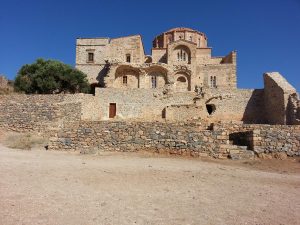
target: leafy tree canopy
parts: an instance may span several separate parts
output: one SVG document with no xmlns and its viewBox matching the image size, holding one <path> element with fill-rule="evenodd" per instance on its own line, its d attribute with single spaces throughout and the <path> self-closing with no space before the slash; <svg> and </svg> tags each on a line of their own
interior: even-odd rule
<svg viewBox="0 0 300 225">
<path fill-rule="evenodd" d="M 78 70 L 73 68 L 68 65 L 58 61 L 52 60 L 37 59 L 36 63 L 23 65 L 17 75 L 14 84 L 15 90 L 20 92 L 24 92 L 28 94 L 36 93 L 39 94 L 69 93 L 77 93 L 81 92 L 88 93 L 90 88 L 85 74 Z"/>
</svg>

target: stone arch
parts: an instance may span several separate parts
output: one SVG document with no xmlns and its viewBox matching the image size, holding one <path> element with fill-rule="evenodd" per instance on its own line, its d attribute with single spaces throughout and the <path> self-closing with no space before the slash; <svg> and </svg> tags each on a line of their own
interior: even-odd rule
<svg viewBox="0 0 300 225">
<path fill-rule="evenodd" d="M 176 90 L 181 92 L 182 91 L 191 91 L 191 84 L 190 75 L 184 72 L 179 72 L 175 74 L 175 88 Z"/>
<path fill-rule="evenodd" d="M 191 52 L 190 48 L 185 45 L 181 45 L 183 44 L 179 45 L 178 45 L 173 48 L 173 60 L 176 62 L 191 64 Z"/>
<path fill-rule="evenodd" d="M 115 74 L 115 78 L 114 82 L 113 87 L 118 88 L 129 88 L 127 89 L 139 88 L 140 86 L 140 76 L 139 70 L 129 66 L 121 66 L 117 68 Z"/>
<path fill-rule="evenodd" d="M 154 67 L 151 67 L 147 70 L 147 74 L 145 83 L 147 88 L 162 88 L 168 83 L 168 79 L 167 75 L 168 71 L 164 67 L 158 66 L 152 66 Z"/>
</svg>

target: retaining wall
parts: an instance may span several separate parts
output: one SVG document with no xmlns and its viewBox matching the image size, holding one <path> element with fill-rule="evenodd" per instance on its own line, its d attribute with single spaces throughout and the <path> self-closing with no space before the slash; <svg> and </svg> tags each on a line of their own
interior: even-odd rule
<svg viewBox="0 0 300 225">
<path fill-rule="evenodd" d="M 232 150 L 237 148 L 233 146 L 239 145 L 248 146 L 244 149 L 254 150 L 258 153 L 286 152 L 290 156 L 300 156 L 300 126 L 282 126 L 230 124 L 216 124 L 213 130 L 209 130 L 207 124 L 191 123 L 169 123 L 157 122 L 153 123 L 139 122 L 106 122 L 102 121 L 94 122 L 82 122 L 78 123 L 69 123 L 50 139 L 49 149 L 58 150 L 78 150 L 82 152 L 97 151 L 129 151 L 148 150 L 165 151 L 176 154 L 182 155 L 186 154 L 194 156 L 205 155 L 221 158 L 228 157 L 231 149 Z M 239 134 L 233 139 L 232 134 Z M 237 143 L 241 140 L 246 140 L 245 142 Z"/>
</svg>

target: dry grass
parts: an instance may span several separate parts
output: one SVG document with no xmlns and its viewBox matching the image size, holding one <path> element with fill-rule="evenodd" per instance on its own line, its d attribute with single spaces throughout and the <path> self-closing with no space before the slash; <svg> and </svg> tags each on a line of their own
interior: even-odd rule
<svg viewBox="0 0 300 225">
<path fill-rule="evenodd" d="M 47 139 L 36 134 L 27 133 L 23 134 L 17 133 L 10 133 L 6 135 L 5 136 L 3 142 L 7 147 L 18 149 L 31 150 L 32 148 L 39 147 L 44 147 L 47 143 Z"/>
</svg>

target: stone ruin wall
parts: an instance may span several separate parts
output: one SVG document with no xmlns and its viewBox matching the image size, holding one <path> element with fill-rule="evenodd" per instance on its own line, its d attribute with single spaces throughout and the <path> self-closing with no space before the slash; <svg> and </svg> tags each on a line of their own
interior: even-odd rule
<svg viewBox="0 0 300 225">
<path fill-rule="evenodd" d="M 198 119 L 200 118 L 212 122 L 216 122 L 222 120 L 232 120 L 243 121 L 247 123 L 264 123 L 264 113 L 262 109 L 264 108 L 263 95 L 263 90 L 247 90 L 237 89 L 233 90 L 225 89 L 221 90 L 215 89 L 208 89 L 204 90 L 206 96 L 202 97 L 193 92 L 172 92 L 164 93 L 164 89 L 133 89 L 133 90 L 106 88 L 97 88 L 95 97 L 99 104 L 101 115 L 101 120 L 108 120 L 109 103 L 116 103 L 117 107 L 117 119 L 132 119 L 146 121 L 160 121 L 165 120 L 172 122 Z M 213 114 L 209 115 L 206 108 L 206 104 L 214 105 L 216 109 Z"/>
<path fill-rule="evenodd" d="M 295 124 L 300 125 L 300 98 L 298 94 L 299 93 L 294 93 L 290 95 L 288 100 L 287 111 L 288 112 L 287 117 L 287 122 L 290 124 Z"/>
<path fill-rule="evenodd" d="M 45 133 L 52 128 L 58 128 L 61 123 L 68 121 L 79 121 L 81 116 L 81 106 L 79 102 L 66 101 L 66 96 L 62 95 L 19 95 L 0 95 L 0 126 L 5 129 L 19 132 L 34 131 L 41 132 Z"/>
<path fill-rule="evenodd" d="M 249 146 L 250 149 L 254 151 L 258 154 L 267 154 L 272 153 L 283 152 L 290 156 L 300 156 L 300 125 L 279 125 L 257 124 L 245 124 L 233 122 L 223 122 L 215 125 L 214 128 L 216 130 L 223 130 L 229 138 L 232 144 L 245 145 Z"/>
<path fill-rule="evenodd" d="M 116 119 L 130 119 L 146 121 L 150 121 L 163 120 L 163 109 L 169 105 L 174 105 L 193 104 L 194 93 L 180 93 L 164 94 L 162 89 L 151 90 L 143 89 L 134 89 L 130 90 L 122 89 L 116 89 L 112 88 L 108 89 L 104 88 L 99 88 L 101 89 L 96 89 L 96 97 L 100 103 L 100 107 L 101 115 L 102 120 L 108 120 L 109 106 L 110 103 L 116 103 L 117 110 L 117 114 Z"/>
<path fill-rule="evenodd" d="M 222 92 L 218 91 L 207 93 L 207 97 L 200 100 L 200 103 L 195 101 L 197 94 L 193 92 L 185 93 L 181 92 L 164 94 L 162 89 L 154 90 L 138 89 L 130 90 L 110 89 L 103 88 L 97 89 L 95 96 L 89 94 L 61 95 L 0 95 L 0 110 L 1 126 L 22 131 L 23 128 L 29 130 L 35 127 L 43 127 L 52 123 L 53 126 L 64 121 L 76 121 L 80 120 L 91 121 L 108 120 L 109 108 L 109 103 L 116 103 L 117 107 L 117 115 L 116 120 L 161 121 L 177 122 L 186 120 L 205 119 L 210 122 L 215 122 L 222 119 L 235 120 L 244 120 L 249 113 L 248 121 L 259 118 L 260 108 L 262 103 L 259 103 L 261 93 L 259 90 L 256 97 L 253 101 L 253 105 L 249 108 L 249 100 L 254 94 L 255 90 L 241 90 Z M 216 111 L 211 115 L 209 115 L 205 106 L 207 100 L 207 104 L 216 104 Z"/>
<path fill-rule="evenodd" d="M 9 88 L 9 83 L 8 85 L 9 82 L 7 78 L 3 75 L 0 74 L 0 89 L 4 89 Z"/>
<path fill-rule="evenodd" d="M 206 93 L 207 97 L 205 97 L 204 102 L 201 103 L 201 99 L 199 104 L 206 105 L 214 105 L 216 108 L 215 112 L 207 117 L 211 122 L 224 121 L 242 121 L 245 123 L 256 123 L 260 124 L 265 123 L 264 102 L 264 89 L 234 89 L 236 90 L 225 89 L 221 90 L 217 89 L 208 89 Z"/>
<path fill-rule="evenodd" d="M 276 110 L 274 102 L 264 103 L 272 98 L 279 98 L 279 105 L 287 104 L 286 108 L 279 107 L 277 123 L 281 122 L 291 114 L 295 120 L 299 119 L 299 98 L 297 94 L 288 92 L 288 96 L 281 90 L 273 95 L 270 94 L 280 88 L 275 79 L 267 77 L 267 84 L 265 89 L 259 90 L 230 90 L 206 89 L 201 95 L 194 92 L 169 92 L 163 89 L 151 90 L 142 89 L 124 90 L 108 88 L 104 89 L 97 89 L 95 96 L 89 94 L 59 95 L 0 95 L 0 127 L 9 130 L 20 132 L 38 132 L 51 136 L 50 149 L 74 150 L 85 149 L 84 151 L 97 150 L 113 150 L 132 151 L 145 149 L 158 151 L 158 149 L 176 154 L 205 155 L 222 158 L 245 152 L 245 146 L 258 154 L 272 154 L 278 152 L 283 152 L 289 156 L 299 155 L 300 145 L 300 126 L 254 124 L 277 119 L 269 111 Z M 117 117 L 113 119 L 108 119 L 109 106 L 112 102 L 117 104 Z M 215 105 L 216 109 L 210 116 L 206 109 L 206 104 Z M 216 122 L 221 120 L 235 120 L 230 124 Z M 214 123 L 213 129 L 208 129 L 212 123 Z M 293 106 L 289 109 L 289 103 Z"/>
<path fill-rule="evenodd" d="M 269 124 L 297 124 L 296 120 L 298 116 L 297 115 L 297 104 L 299 104 L 299 98 L 295 88 L 289 84 L 283 76 L 276 72 L 270 73 L 264 73 L 264 80 L 265 92 L 264 96 L 265 102 L 265 111 L 267 115 L 266 122 Z M 295 102 L 290 102 L 293 101 Z"/>
<path fill-rule="evenodd" d="M 99 151 L 131 151 L 148 150 L 158 152 L 165 152 L 170 154 L 183 155 L 190 155 L 195 157 L 202 156 L 211 156 L 217 158 L 227 158 L 234 154 L 238 154 L 248 149 L 254 151 L 245 151 L 250 153 L 265 154 L 283 153 L 289 156 L 300 156 L 300 126 L 294 126 L 280 125 L 276 126 L 264 125 L 222 124 L 216 124 L 211 130 L 209 125 L 205 123 L 190 123 L 138 122 L 107 122 L 109 121 L 90 122 L 86 121 L 79 124 L 69 124 L 62 129 L 54 136 L 50 137 L 49 149 L 56 150 L 64 150 L 73 151 L 78 150 L 83 153 Z M 243 134 L 247 134 L 247 142 L 242 142 Z M 237 132 L 241 135 L 236 136 Z"/>
</svg>

